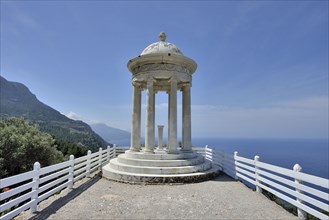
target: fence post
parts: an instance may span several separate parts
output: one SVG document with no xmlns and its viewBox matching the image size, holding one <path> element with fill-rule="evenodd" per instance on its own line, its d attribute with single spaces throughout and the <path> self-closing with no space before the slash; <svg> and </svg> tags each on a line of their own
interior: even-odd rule
<svg viewBox="0 0 329 220">
<path fill-rule="evenodd" d="M 99 148 L 99 158 L 98 165 L 98 169 L 100 172 L 102 165 L 102 148 Z"/>
<path fill-rule="evenodd" d="M 206 154 L 208 147 L 208 145 L 205 145 L 204 151 L 203 155 L 206 160 Z"/>
<path fill-rule="evenodd" d="M 210 150 L 210 160 L 213 164 L 214 162 L 214 153 L 213 148 L 209 148 Z M 209 151 L 208 150 L 208 152 L 209 152 Z"/>
<path fill-rule="evenodd" d="M 257 161 L 258 163 L 260 158 L 257 154 L 254 158 L 255 172 L 255 176 L 256 188 L 256 192 L 261 193 L 262 193 L 262 188 L 260 186 L 259 176 L 258 171 L 259 167 L 257 165 Z"/>
<path fill-rule="evenodd" d="M 213 164 L 219 165 L 219 161 L 218 161 L 216 156 L 217 154 L 217 153 L 215 146 L 212 150 L 212 153 L 213 157 L 212 155 L 213 159 Z"/>
<path fill-rule="evenodd" d="M 91 152 L 92 151 L 88 150 L 87 154 L 87 158 L 86 173 L 86 177 L 89 178 L 90 176 L 90 171 L 91 157 Z"/>
<path fill-rule="evenodd" d="M 307 219 L 307 213 L 303 210 L 297 207 L 297 213 L 299 218 L 303 219 Z M 295 164 L 293 168 L 293 171 L 297 172 L 295 173 L 297 174 L 302 171 L 302 167 L 298 164 Z M 295 183 L 298 184 L 302 184 L 302 181 L 297 178 L 295 178 Z M 301 204 L 305 202 L 302 200 L 297 197 L 296 196 L 296 201 Z M 303 194 L 303 191 L 302 191 L 297 188 L 296 189 L 297 194 Z M 297 176 L 296 174 L 295 176 Z"/>
<path fill-rule="evenodd" d="M 235 175 L 234 179 L 237 180 L 238 180 L 237 171 L 238 173 L 237 168 L 237 159 L 238 153 L 236 150 L 234 153 L 234 163 Z"/>
<path fill-rule="evenodd" d="M 114 152 L 113 157 L 115 158 L 117 156 L 116 153 L 116 146 L 117 148 L 116 144 L 113 144 L 114 151 L 112 152 Z"/>
<path fill-rule="evenodd" d="M 38 197 L 39 190 L 40 174 L 40 163 L 35 161 L 33 169 L 34 171 L 33 184 L 32 189 L 33 195 L 32 193 L 31 200 L 34 202 L 31 205 L 31 213 L 33 213 L 37 211 Z"/>
<path fill-rule="evenodd" d="M 111 161 L 110 160 L 110 145 L 108 145 L 107 148 L 107 162 Z"/>
<path fill-rule="evenodd" d="M 70 166 L 68 180 L 68 188 L 71 189 L 73 188 L 74 180 L 74 155 L 70 155 L 69 160 L 70 158 Z"/>
<path fill-rule="evenodd" d="M 222 170 L 225 174 L 225 167 L 224 169 L 225 165 L 225 155 L 223 149 L 220 153 L 220 155 L 221 159 L 220 164 L 222 168 Z"/>
</svg>

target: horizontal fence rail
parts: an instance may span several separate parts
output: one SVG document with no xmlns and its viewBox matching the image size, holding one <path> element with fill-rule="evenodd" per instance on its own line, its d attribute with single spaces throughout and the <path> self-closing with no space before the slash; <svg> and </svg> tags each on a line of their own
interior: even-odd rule
<svg viewBox="0 0 329 220">
<path fill-rule="evenodd" d="M 329 215 L 325 214 L 329 212 L 329 196 L 328 192 L 329 186 L 329 180 L 327 179 L 316 176 L 303 173 L 300 165 L 296 164 L 292 170 L 269 164 L 260 161 L 260 157 L 256 156 L 252 159 L 245 158 L 238 155 L 236 151 L 233 156 L 215 149 L 211 149 L 207 145 L 202 153 L 205 158 L 221 168 L 222 171 L 228 175 L 238 180 L 242 180 L 247 182 L 255 187 L 257 192 L 262 193 L 263 189 L 297 208 L 297 214 L 301 219 L 306 219 L 308 213 L 320 219 L 329 219 Z"/>
<path fill-rule="evenodd" d="M 2 179 L 0 179 L 0 187 L 1 191 L 0 198 L 0 220 L 11 219 L 27 209 L 31 209 L 32 213 L 37 211 L 37 205 L 38 203 L 65 188 L 72 189 L 75 182 L 85 177 L 90 177 L 90 174 L 96 171 L 100 171 L 103 165 L 109 162 L 110 159 L 116 157 L 116 145 L 109 146 L 104 151 L 101 147 L 98 152 L 92 153 L 89 150 L 86 156 L 75 158 L 72 154 L 69 160 L 64 162 L 41 168 L 39 162 L 35 163 L 32 171 Z"/>
</svg>

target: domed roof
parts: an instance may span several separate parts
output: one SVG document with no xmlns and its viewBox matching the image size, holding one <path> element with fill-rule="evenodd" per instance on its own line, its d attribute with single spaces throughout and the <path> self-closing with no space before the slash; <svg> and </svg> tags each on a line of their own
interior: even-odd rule
<svg viewBox="0 0 329 220">
<path fill-rule="evenodd" d="M 167 42 L 165 42 L 166 36 L 167 35 L 163 32 L 161 32 L 159 36 L 160 41 L 158 42 L 153 43 L 147 47 L 142 51 L 141 55 L 154 54 L 160 54 L 164 53 L 166 54 L 171 53 L 169 54 L 183 55 L 183 54 L 174 44 Z"/>
</svg>

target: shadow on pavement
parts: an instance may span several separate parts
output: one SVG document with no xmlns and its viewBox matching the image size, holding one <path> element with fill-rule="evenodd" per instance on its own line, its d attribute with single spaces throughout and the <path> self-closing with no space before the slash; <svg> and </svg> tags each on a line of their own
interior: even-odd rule
<svg viewBox="0 0 329 220">
<path fill-rule="evenodd" d="M 97 175 L 93 177 L 86 182 L 82 184 L 68 193 L 68 194 L 60 198 L 53 202 L 47 207 L 41 211 L 40 212 L 36 212 L 36 215 L 30 218 L 29 219 L 29 220 L 46 219 L 51 215 L 55 213 L 62 207 L 77 197 L 86 190 L 101 179 L 101 177 Z"/>
<path fill-rule="evenodd" d="M 229 176 L 225 174 L 221 174 L 215 178 L 211 180 L 208 181 L 223 182 L 236 182 L 238 181 Z"/>
</svg>

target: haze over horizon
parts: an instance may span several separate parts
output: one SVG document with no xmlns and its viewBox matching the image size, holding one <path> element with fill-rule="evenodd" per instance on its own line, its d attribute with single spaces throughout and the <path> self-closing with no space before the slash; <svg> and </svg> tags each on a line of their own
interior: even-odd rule
<svg viewBox="0 0 329 220">
<path fill-rule="evenodd" d="M 39 100 L 71 118 L 83 120 L 88 123 L 99 122 L 124 130 L 130 131 L 132 90 L 131 75 L 126 66 L 128 60 L 139 55 L 145 47 L 158 40 L 157 36 L 162 31 L 167 33 L 167 41 L 176 45 L 184 54 L 197 62 L 198 68 L 193 77 L 193 84 L 191 89 L 192 113 L 192 137 L 261 138 L 328 138 L 328 59 L 328 1 L 289 1 L 285 2 L 265 1 L 180 1 L 174 2 L 122 1 L 1 1 L 1 39 L 0 74 L 8 80 L 25 84 Z M 164 124 L 167 128 L 167 93 L 157 93 L 156 98 L 156 124 Z M 179 91 L 178 96 L 178 131 L 181 131 L 181 95 Z M 142 135 L 144 135 L 145 117 L 145 96 L 143 92 L 142 103 Z"/>
</svg>

